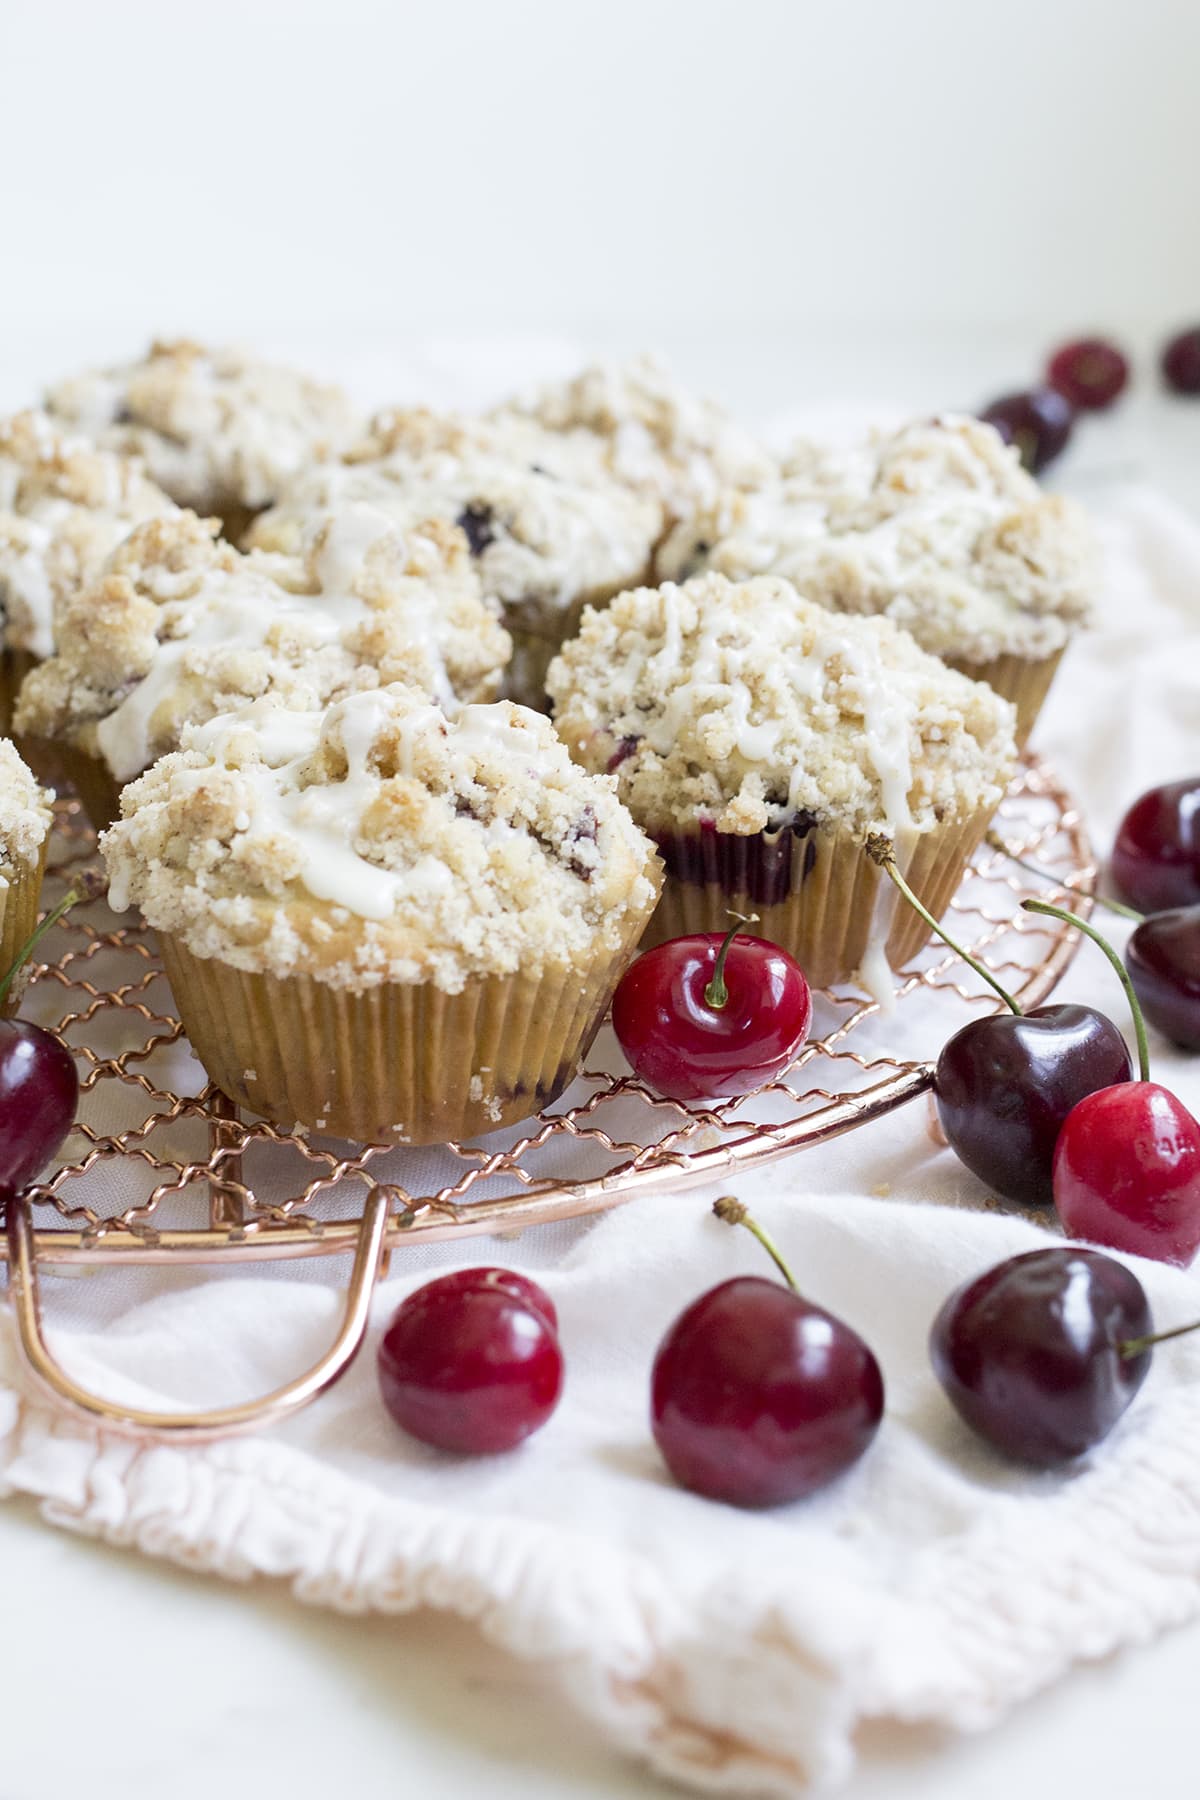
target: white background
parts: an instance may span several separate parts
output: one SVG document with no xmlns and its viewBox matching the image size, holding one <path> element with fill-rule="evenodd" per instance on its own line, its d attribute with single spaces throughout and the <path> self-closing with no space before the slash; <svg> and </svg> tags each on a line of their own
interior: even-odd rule
<svg viewBox="0 0 1200 1800">
<path fill-rule="evenodd" d="M 966 404 L 1026 378 L 1044 344 L 1082 327 L 1111 327 L 1147 350 L 1166 327 L 1200 319 L 1200 7 L 1192 0 L 827 0 L 530 0 L 328 4 L 0 3 L 0 405 L 24 401 L 44 379 L 99 356 L 134 351 L 151 332 L 231 335 L 324 364 L 382 400 L 420 389 L 472 395 L 519 340 L 522 368 L 560 362 L 573 344 L 663 347 L 686 373 L 759 415 L 805 406 Z M 458 1628 L 410 1622 L 326 1620 L 265 1589 L 244 1596 L 50 1533 L 13 1506 L 0 1513 L 0 1546 L 12 1615 L 26 1622 L 0 1655 L 8 1800 L 51 1800 L 70 1790 L 134 1797 L 285 1789 L 302 1800 L 350 1777 L 365 1800 L 393 1792 L 603 1796 L 659 1792 L 542 1705 L 534 1685 Z M 856 1796 L 968 1795 L 1153 1792 L 1165 1800 L 1195 1793 L 1187 1746 L 1195 1632 L 1079 1677 L 989 1740 L 945 1750 L 904 1739 L 874 1745 Z M 1158 406 L 1144 387 L 1117 428 L 1087 435 L 1077 472 L 1125 461 L 1200 503 L 1200 416 Z M 150 1698 L 135 1730 L 113 1693 L 137 1675 Z"/>
</svg>

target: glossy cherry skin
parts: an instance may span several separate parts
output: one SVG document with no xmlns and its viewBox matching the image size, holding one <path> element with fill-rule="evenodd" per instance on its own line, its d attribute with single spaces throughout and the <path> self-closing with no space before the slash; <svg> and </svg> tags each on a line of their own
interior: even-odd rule
<svg viewBox="0 0 1200 1800">
<path fill-rule="evenodd" d="M 383 1401 L 394 1420 L 410 1435 L 437 1448 L 462 1454 L 489 1454 L 510 1450 L 544 1425 L 557 1406 L 562 1390 L 564 1369 L 554 1306 L 538 1285 L 509 1270 L 487 1268 L 458 1271 L 424 1285 L 400 1304 L 385 1333 L 378 1352 L 378 1372 Z"/>
<path fill-rule="evenodd" d="M 1074 1106 L 1088 1093 L 1131 1079 L 1132 1063 L 1123 1035 L 1106 1015 L 1075 1004 L 1041 1006 L 1020 1017 L 1009 1012 L 970 1021 L 945 1044 L 935 1068 L 934 1094 L 942 1130 L 960 1160 L 991 1189 L 1005 1199 L 1027 1206 L 1053 1204 L 1052 1164 L 1059 1131 Z"/>
<path fill-rule="evenodd" d="M 878 1428 L 885 1402 L 881 1368 L 867 1345 L 850 1327 L 772 1279 L 738 1276 L 711 1289 L 688 1306 L 663 1337 L 653 1365 L 651 1391 L 652 1432 L 669 1469 L 679 1484 L 707 1497 L 743 1507 L 764 1507 L 799 1499 L 826 1485 L 863 1455 Z"/>
<path fill-rule="evenodd" d="M 1150 1335 L 1153 1329 L 1147 1298 L 1138 1279 L 1118 1262 L 1098 1252 L 1073 1247 L 1038 1250 L 1013 1257 L 957 1290 L 944 1304 L 931 1330 L 930 1353 L 935 1373 L 960 1416 L 982 1437 L 1013 1459 L 1048 1468 L 1070 1461 L 1104 1438 L 1127 1408 L 1150 1371 L 1151 1349 L 1123 1356 L 1121 1346 Z"/>
<path fill-rule="evenodd" d="M 1124 897 L 1142 912 L 1148 913 L 1200 903 L 1200 775 L 1147 790 L 1129 808 L 1118 830 L 1111 859 L 1111 874 Z"/>
<path fill-rule="evenodd" d="M 1077 410 L 1101 410 L 1111 406 L 1127 385 L 1129 374 L 1128 360 L 1115 345 L 1101 338 L 1085 338 L 1064 345 L 1053 354 L 1047 366 L 1047 382 Z"/>
<path fill-rule="evenodd" d="M 779 946 L 757 937 L 738 935 L 730 944 L 724 969 L 727 1003 L 718 1010 L 704 998 L 725 934 L 711 933 L 674 938 L 644 953 L 625 974 L 613 998 L 612 1023 L 625 1056 L 636 1073 L 659 1094 L 678 1100 L 734 1096 L 753 1091 L 788 1066 L 803 1047 L 811 1023 L 812 1005 L 808 984 L 796 961 Z"/>
<path fill-rule="evenodd" d="M 1163 351 L 1161 361 L 1162 372 L 1167 385 L 1176 393 L 1186 396 L 1200 395 L 1200 326 L 1181 332 L 1169 341 Z"/>
<path fill-rule="evenodd" d="M 1136 927 L 1126 946 L 1125 962 L 1145 1016 L 1167 1037 L 1185 1049 L 1200 1050 L 1200 905 L 1151 914 Z"/>
<path fill-rule="evenodd" d="M 1055 1151 L 1053 1177 L 1055 1205 L 1066 1233 L 1112 1248 L 1180 1265 L 1189 1263 L 1200 1245 L 1200 1126 L 1180 1100 L 1156 1083 L 1137 1081 L 1089 1095 L 1077 1105 L 1065 1122 Z"/>
<path fill-rule="evenodd" d="M 79 1088 L 76 1062 L 62 1041 L 56 1035 L 22 1019 L 0 1020 L 0 1187 L 19 1191 L 30 1183 L 59 1149 L 75 1122 Z"/>
<path fill-rule="evenodd" d="M 991 405 L 979 415 L 986 422 L 992 424 L 1009 443 L 1017 446 L 1023 465 L 1032 473 L 1037 474 L 1062 453 L 1070 439 L 1074 416 L 1073 409 L 1067 400 L 1053 388 L 1047 387 L 1006 395 Z"/>
</svg>

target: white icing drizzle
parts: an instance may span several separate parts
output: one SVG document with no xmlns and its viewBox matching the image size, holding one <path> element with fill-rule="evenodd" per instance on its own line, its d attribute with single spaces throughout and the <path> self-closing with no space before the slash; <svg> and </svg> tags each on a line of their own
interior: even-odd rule
<svg viewBox="0 0 1200 1800">
<path fill-rule="evenodd" d="M 368 690 L 336 703 L 324 712 L 291 712 L 267 697 L 189 731 L 188 746 L 209 755 L 217 766 L 227 761 L 233 736 L 252 724 L 263 760 L 238 768 L 252 795 L 245 830 L 254 836 L 288 840 L 299 852 L 298 880 L 311 895 L 369 920 L 388 919 L 400 898 L 431 901 L 454 886 L 452 871 L 436 855 L 424 854 L 403 871 L 384 870 L 355 849 L 365 815 L 378 796 L 384 779 L 371 763 L 373 747 L 382 734 L 398 741 L 398 774 L 413 776 L 415 747 L 432 732 L 448 733 L 467 764 L 509 766 L 526 778 L 539 753 L 537 722 L 532 714 L 527 724 L 504 705 L 467 705 L 452 722 L 434 704 L 397 711 L 388 690 Z M 323 736 L 341 738 L 348 772 L 341 782 L 301 784 Z M 484 828 L 494 837 L 511 836 L 517 828 L 507 819 L 495 816 Z M 174 784 L 202 784 L 208 769 L 176 770 Z M 129 902 L 122 882 L 109 902 L 119 911 Z"/>
</svg>

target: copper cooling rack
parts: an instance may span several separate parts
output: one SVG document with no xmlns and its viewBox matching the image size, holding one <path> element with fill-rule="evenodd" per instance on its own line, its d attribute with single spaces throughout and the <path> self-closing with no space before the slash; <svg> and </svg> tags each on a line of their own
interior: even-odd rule
<svg viewBox="0 0 1200 1800">
<path fill-rule="evenodd" d="M 79 1120 L 58 1167 L 7 1212 L 10 1285 L 22 1348 L 40 1385 L 113 1430 L 195 1438 L 248 1428 L 293 1411 L 334 1381 L 361 1346 L 374 1280 L 392 1252 L 414 1242 L 508 1231 L 603 1211 L 636 1197 L 724 1178 L 850 1131 L 927 1091 L 940 1042 L 973 1011 L 995 1009 L 996 997 L 959 958 L 935 943 L 896 978 L 895 1002 L 886 1009 L 850 987 L 817 995 L 812 1038 L 787 1075 L 748 1099 L 689 1106 L 661 1099 L 630 1075 L 607 1028 L 595 1044 L 588 1068 L 558 1102 L 517 1129 L 422 1151 L 340 1143 L 243 1116 L 205 1077 L 183 1034 L 150 930 L 134 917 L 113 916 L 102 899 L 77 906 L 47 939 L 22 1003 L 23 1014 L 60 1031 L 79 1061 L 82 1092 Z M 208 1263 L 353 1254 L 345 1319 L 336 1342 L 313 1370 L 266 1398 L 206 1415 L 151 1414 L 100 1399 L 81 1389 L 54 1361 L 41 1330 L 37 1276 L 39 1264 Z M 1077 933 L 1018 910 L 1025 894 L 1073 894 L 1087 909 L 1095 875 L 1084 821 L 1052 771 L 1033 758 L 1026 763 L 997 817 L 997 830 L 1010 849 L 1045 873 L 1042 882 L 996 849 L 982 848 L 953 903 L 953 931 L 1027 1006 L 1051 992 L 1075 953 Z M 74 800 L 60 804 L 45 898 L 49 906 L 81 869 L 96 866 L 95 840 Z"/>
</svg>

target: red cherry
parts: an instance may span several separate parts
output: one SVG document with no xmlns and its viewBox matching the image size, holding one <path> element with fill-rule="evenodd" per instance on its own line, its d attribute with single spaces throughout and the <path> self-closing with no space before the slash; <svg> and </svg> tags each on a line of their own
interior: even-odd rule
<svg viewBox="0 0 1200 1800">
<path fill-rule="evenodd" d="M 1139 923 L 1127 943 L 1125 954 L 1126 967 L 1145 1015 L 1172 1041 L 1188 1050 L 1200 1050 L 1200 905 L 1154 913 Z"/>
<path fill-rule="evenodd" d="M 1007 395 L 994 402 L 979 415 L 982 420 L 993 425 L 1007 442 L 1016 446 L 1024 467 L 1036 475 L 1063 452 L 1071 436 L 1074 414 L 1069 402 L 1054 389 L 1046 387 Z"/>
<path fill-rule="evenodd" d="M 1103 1089 L 1082 1099 L 1067 1117 L 1056 1145 L 1053 1169 L 1054 1198 L 1059 1217 L 1068 1234 L 1120 1250 L 1184 1266 L 1200 1247 L 1200 1126 L 1179 1099 L 1155 1083 L 1140 1081 Z"/>
<path fill-rule="evenodd" d="M 1141 911 L 1151 913 L 1200 903 L 1200 775 L 1148 789 L 1129 807 L 1118 828 L 1111 859 L 1111 873 L 1122 894 Z"/>
<path fill-rule="evenodd" d="M 1200 395 L 1200 327 L 1194 327 L 1180 333 L 1168 342 L 1162 353 L 1161 368 L 1166 383 L 1177 394 L 1188 396 Z"/>
<path fill-rule="evenodd" d="M 740 936 L 737 923 L 727 934 L 694 934 L 670 940 L 644 953 L 625 974 L 613 998 L 612 1023 L 624 1054 L 636 1073 L 657 1092 L 677 1100 L 737 1096 L 758 1088 L 793 1062 L 808 1035 L 812 1009 L 809 985 L 795 960 L 781 947 L 760 938 Z"/>
<path fill-rule="evenodd" d="M 378 1352 L 378 1372 L 384 1405 L 398 1424 L 411 1435 L 436 1448 L 466 1454 L 488 1454 L 512 1449 L 547 1422 L 558 1403 L 563 1385 L 563 1364 L 553 1303 L 538 1285 L 512 1271 L 492 1267 L 457 1271 L 424 1285 L 400 1304 L 385 1333 Z"/>
<path fill-rule="evenodd" d="M 1084 338 L 1064 345 L 1053 354 L 1047 366 L 1047 382 L 1077 410 L 1102 410 L 1110 406 L 1125 388 L 1129 375 L 1129 365 L 1125 356 L 1115 345 L 1101 338 Z"/>
<path fill-rule="evenodd" d="M 61 1146 L 74 1123 L 78 1101 L 78 1076 L 74 1058 L 58 1036 L 22 1019 L 0 1020 L 0 1188 L 20 1190 L 32 1181 Z"/>
</svg>

